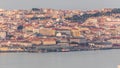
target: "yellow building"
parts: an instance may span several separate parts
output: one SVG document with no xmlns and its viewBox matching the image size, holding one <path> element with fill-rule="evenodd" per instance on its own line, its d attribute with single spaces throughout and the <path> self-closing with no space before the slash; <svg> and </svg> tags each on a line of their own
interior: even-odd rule
<svg viewBox="0 0 120 68">
<path fill-rule="evenodd" d="M 0 51 L 4 52 L 11 51 L 25 51 L 21 48 L 14 48 L 4 47 L 0 47 Z"/>
<path fill-rule="evenodd" d="M 56 40 L 54 39 L 49 39 L 47 38 L 42 40 L 43 45 L 55 45 L 56 44 Z"/>
<path fill-rule="evenodd" d="M 74 37 L 80 37 L 80 31 L 78 30 L 71 30 L 73 38 Z"/>
<path fill-rule="evenodd" d="M 44 28 L 43 28 L 39 30 L 39 33 L 43 35 L 50 36 L 55 36 L 55 30 Z"/>
<path fill-rule="evenodd" d="M 0 51 L 8 51 L 9 50 L 8 47 L 0 47 Z"/>
<path fill-rule="evenodd" d="M 32 25 L 28 25 L 27 27 L 26 25 L 24 30 L 27 31 L 33 31 L 34 27 Z"/>
<path fill-rule="evenodd" d="M 39 40 L 34 40 L 30 42 L 33 44 L 40 45 L 42 42 Z"/>
</svg>

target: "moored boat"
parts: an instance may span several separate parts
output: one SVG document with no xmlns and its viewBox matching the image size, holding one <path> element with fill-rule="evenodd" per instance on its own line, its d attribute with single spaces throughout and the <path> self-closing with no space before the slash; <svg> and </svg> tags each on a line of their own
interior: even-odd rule
<svg viewBox="0 0 120 68">
<path fill-rule="evenodd" d="M 69 52 L 71 50 L 69 49 L 64 49 L 64 48 L 60 50 L 63 52 Z"/>
</svg>

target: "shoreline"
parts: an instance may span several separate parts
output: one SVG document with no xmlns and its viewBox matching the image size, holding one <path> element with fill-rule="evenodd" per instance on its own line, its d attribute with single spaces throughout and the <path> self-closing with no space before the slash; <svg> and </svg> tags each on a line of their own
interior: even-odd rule
<svg viewBox="0 0 120 68">
<path fill-rule="evenodd" d="M 120 49 L 120 48 L 100 48 L 102 49 L 95 48 L 91 48 L 89 49 L 85 49 L 73 50 L 67 49 L 69 50 L 64 50 L 54 51 L 50 50 L 52 51 L 48 50 L 44 50 L 32 51 L 33 50 L 29 51 L 0 51 L 0 53 L 43 53 L 56 52 L 69 52 L 82 51 L 91 51 L 104 50 L 109 50 L 116 49 Z"/>
</svg>

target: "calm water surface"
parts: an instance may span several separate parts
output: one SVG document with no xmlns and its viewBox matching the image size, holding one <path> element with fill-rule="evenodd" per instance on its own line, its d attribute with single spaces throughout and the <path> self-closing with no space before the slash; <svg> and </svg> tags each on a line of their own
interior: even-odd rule
<svg viewBox="0 0 120 68">
<path fill-rule="evenodd" d="M 63 52 L 55 53 L 57 52 L 49 53 L 0 53 L 0 68 L 117 68 L 117 65 L 120 64 L 120 50 L 99 50 L 97 51 L 85 51 L 71 52 L 67 52 L 61 53 Z"/>
</svg>

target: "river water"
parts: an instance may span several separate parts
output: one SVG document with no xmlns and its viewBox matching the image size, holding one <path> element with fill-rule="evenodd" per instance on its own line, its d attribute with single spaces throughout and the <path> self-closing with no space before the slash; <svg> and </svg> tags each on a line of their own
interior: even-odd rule
<svg viewBox="0 0 120 68">
<path fill-rule="evenodd" d="M 69 52 L 60 52 L 56 53 L 58 52 L 44 53 L 0 53 L 0 68 L 117 68 L 117 65 L 120 64 L 120 50 L 97 50 L 95 51 L 85 51 Z"/>
</svg>

